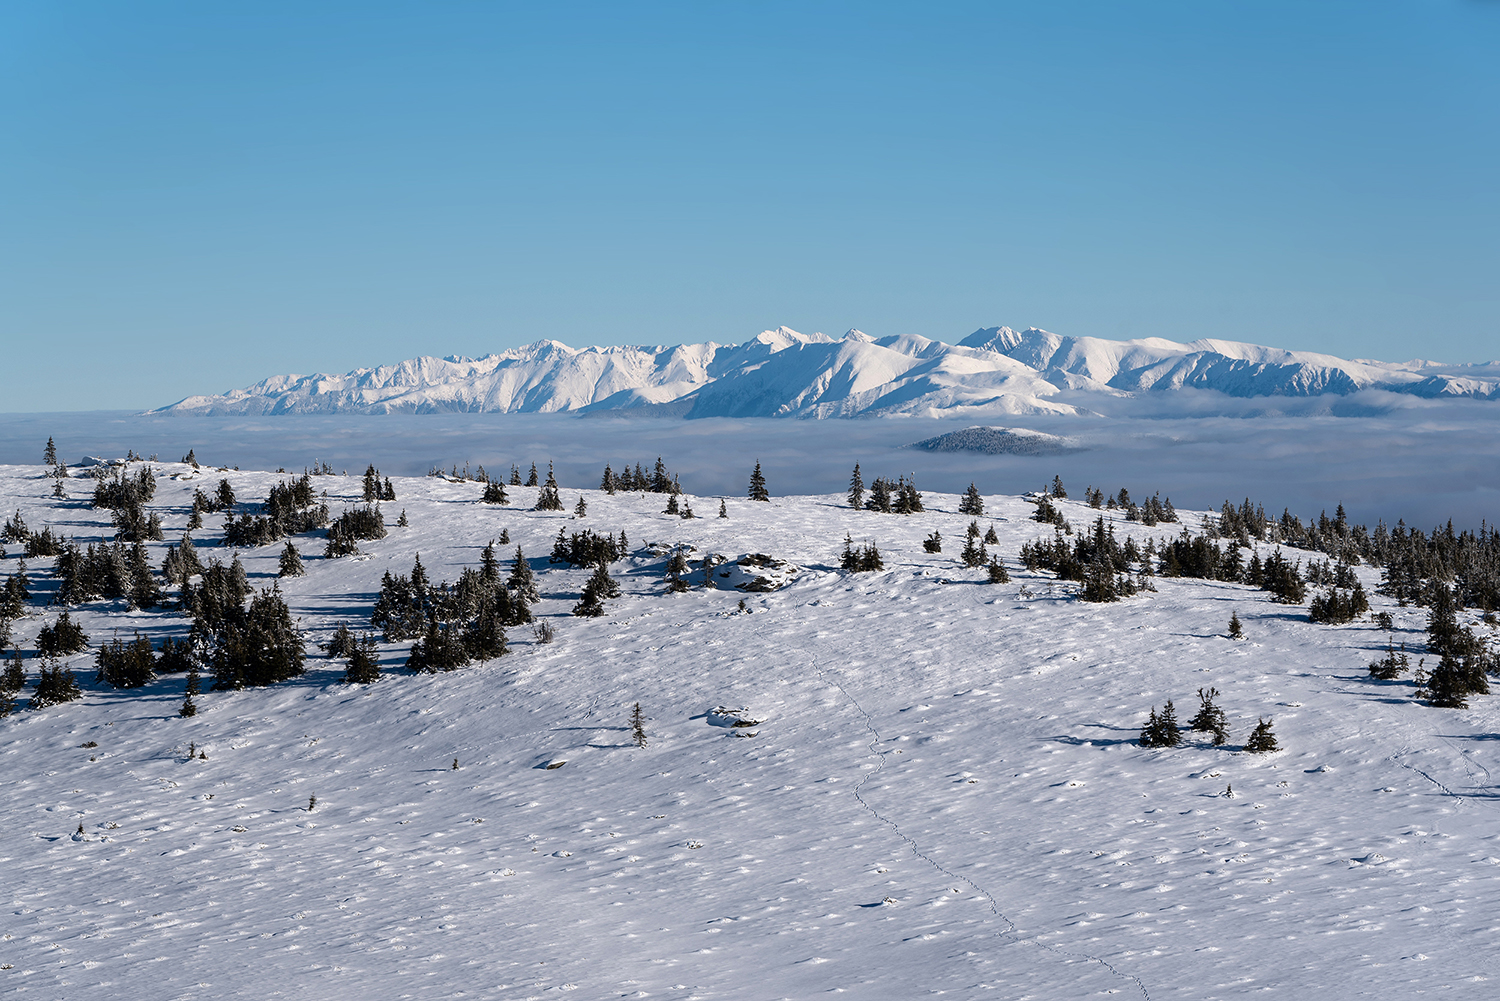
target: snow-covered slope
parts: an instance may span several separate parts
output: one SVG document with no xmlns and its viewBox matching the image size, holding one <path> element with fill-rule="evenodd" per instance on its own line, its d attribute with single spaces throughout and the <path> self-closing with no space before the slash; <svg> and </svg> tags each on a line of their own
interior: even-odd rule
<svg viewBox="0 0 1500 1001">
<path fill-rule="evenodd" d="M 715 999 L 921 997 L 1220 999 L 1268 990 L 1290 998 L 1489 997 L 1499 964 L 1489 938 L 1500 919 L 1500 804 L 1491 759 L 1500 716 L 1491 697 L 1461 711 L 1414 704 L 1411 682 L 1372 683 L 1365 671 L 1387 640 L 1369 621 L 1326 627 L 1242 584 L 1162 578 L 1155 593 L 1100 606 L 1014 561 L 1022 541 L 1053 536 L 1024 500 L 981 490 L 1014 581 L 993 585 L 952 557 L 967 522 L 954 495 L 927 493 L 928 514 L 905 517 L 847 509 L 839 496 L 779 497 L 763 504 L 690 495 L 697 521 L 663 515 L 661 496 L 563 489 L 568 510 L 583 496 L 588 517 L 529 511 L 536 489 L 512 487 L 510 507 L 481 505 L 479 484 L 397 477 L 388 520 L 404 509 L 411 523 L 345 560 L 322 559 L 316 537 L 298 537 L 309 572 L 279 585 L 311 644 L 343 622 L 362 628 L 384 572 L 406 573 L 418 552 L 432 579 L 453 581 L 504 528 L 533 559 L 554 643 L 515 628 L 505 657 L 444 676 L 405 674 L 406 644 L 380 644 L 384 678 L 369 687 L 339 684 L 343 665 L 313 656 L 307 676 L 267 689 L 204 694 L 197 717 L 180 719 L 181 674 L 126 692 L 88 685 L 92 652 L 72 658 L 84 699 L 2 720 L 0 983 L 12 994 L 52 998 L 651 997 Z M 763 553 L 798 568 L 781 590 L 665 593 L 663 544 L 731 555 Z M 559 529 L 628 532 L 632 555 L 610 567 L 625 592 L 599 620 L 569 616 L 588 571 L 543 560 Z M 112 533 L 106 513 L 51 498 L 40 467 L 1 467 L 0 510 L 95 543 Z M 1145 750 L 1134 741 L 1149 709 L 1172 697 L 1185 718 L 1202 686 L 1218 687 L 1231 724 L 1229 745 Z M 180 538 L 193 489 L 228 478 L 241 499 L 260 500 L 283 475 L 166 465 L 152 508 Z M 176 615 L 99 601 L 72 610 L 96 645 L 138 629 L 157 640 L 186 626 Z M 14 637 L 25 651 L 59 610 L 48 606 L 52 559 L 27 562 L 34 598 Z M 1375 571 L 1354 569 L 1401 641 L 1420 646 L 1425 614 L 1374 594 Z M 857 575 L 835 570 L 845 534 L 879 543 L 887 568 Z M 1175 535 L 1060 500 L 1075 526 L 1102 514 L 1122 540 Z M 1239 750 L 1257 718 L 1272 718 L 1284 751 L 1260 757 Z M 280 544 L 242 553 L 252 584 L 273 584 Z M 334 511 L 359 499 L 359 477 L 318 477 Z M 221 556 L 214 517 L 197 536 L 202 556 Z M 631 706 L 647 715 L 645 748 L 630 741 Z M 949 552 L 925 553 L 921 540 L 940 529 Z M 1245 624 L 1244 642 L 1224 637 L 1231 611 Z"/>
<path fill-rule="evenodd" d="M 741 344 L 574 348 L 546 340 L 477 359 L 424 357 L 343 375 L 279 376 L 220 396 L 193 396 L 160 411 L 212 414 L 606 411 L 670 406 L 671 416 L 816 418 L 902 415 L 972 417 L 1080 413 L 1080 405 L 1056 399 L 1063 389 L 1103 398 L 1189 388 L 1241 397 L 1346 394 L 1363 389 L 1384 389 L 1426 397 L 1500 398 L 1500 363 L 1466 366 L 1356 361 L 1217 340 L 1181 344 L 1157 338 L 1129 341 L 1061 336 L 1034 328 L 1021 332 L 1002 327 L 979 330 L 953 345 L 912 335 L 876 339 L 854 329 L 837 341 L 822 334 L 803 335 L 782 326 Z"/>
</svg>

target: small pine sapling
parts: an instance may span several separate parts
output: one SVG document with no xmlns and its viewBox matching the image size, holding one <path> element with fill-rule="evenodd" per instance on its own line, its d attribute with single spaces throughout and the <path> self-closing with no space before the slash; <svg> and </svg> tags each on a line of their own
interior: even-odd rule
<svg viewBox="0 0 1500 1001">
<path fill-rule="evenodd" d="M 941 553 L 942 549 L 942 541 L 940 533 L 935 530 L 923 542 L 923 548 L 928 553 Z"/>
<path fill-rule="evenodd" d="M 1228 637 L 1235 640 L 1244 639 L 1244 634 L 1241 622 L 1238 618 L 1236 612 L 1232 611 L 1228 626 Z"/>
<path fill-rule="evenodd" d="M 992 522 L 983 538 L 985 545 L 996 545 L 999 541 Z"/>
<path fill-rule="evenodd" d="M 200 694 L 200 680 L 196 665 L 190 663 L 186 683 L 184 700 L 177 715 L 184 718 L 191 717 L 197 714 L 198 710 L 194 697 Z"/>
<path fill-rule="evenodd" d="M 1279 748 L 1278 742 L 1272 731 L 1272 721 L 1261 718 L 1244 747 L 1247 752 L 1259 754 L 1276 752 Z"/>
<path fill-rule="evenodd" d="M 575 517 L 579 518 L 583 518 L 587 516 L 587 505 L 585 499 L 580 495 L 575 506 L 574 513 Z"/>
<path fill-rule="evenodd" d="M 631 718 L 632 730 L 632 736 L 638 747 L 644 748 L 647 744 L 647 737 L 644 725 L 645 718 L 640 703 L 636 702 Z"/>
<path fill-rule="evenodd" d="M 722 497 L 721 500 L 718 517 L 727 519 L 728 518 L 726 502 Z"/>
<path fill-rule="evenodd" d="M 406 510 L 403 508 L 397 522 L 397 527 L 409 527 L 409 521 L 407 515 Z"/>
<path fill-rule="evenodd" d="M 307 812 L 312 812 L 315 808 L 317 804 L 317 799 L 316 795 L 310 795 L 307 808 Z"/>
</svg>

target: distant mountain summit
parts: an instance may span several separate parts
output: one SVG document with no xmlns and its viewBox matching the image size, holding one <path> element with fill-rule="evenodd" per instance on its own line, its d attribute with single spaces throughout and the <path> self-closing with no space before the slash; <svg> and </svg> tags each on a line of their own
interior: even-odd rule
<svg viewBox="0 0 1500 1001">
<path fill-rule="evenodd" d="M 779 327 L 740 343 L 575 348 L 550 339 L 475 359 L 423 357 L 339 375 L 282 375 L 218 396 L 193 396 L 150 413 L 247 414 L 321 413 L 562 412 L 634 411 L 643 416 L 832 418 L 900 415 L 985 418 L 1005 415 L 1086 413 L 1093 401 L 1194 389 L 1241 397 L 1309 397 L 1374 389 L 1432 398 L 1500 399 L 1500 361 L 1471 366 L 1353 360 L 1221 340 L 1199 340 L 1184 344 L 1158 338 L 1118 341 L 998 327 L 977 330 L 954 345 L 913 335 L 873 338 L 855 329 L 838 339 Z"/>
</svg>

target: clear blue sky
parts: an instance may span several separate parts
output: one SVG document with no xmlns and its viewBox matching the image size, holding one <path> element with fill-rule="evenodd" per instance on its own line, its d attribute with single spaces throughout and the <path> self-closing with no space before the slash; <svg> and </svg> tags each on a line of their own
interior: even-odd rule
<svg viewBox="0 0 1500 1001">
<path fill-rule="evenodd" d="M 776 324 L 837 334 L 854 325 L 876 336 L 912 332 L 952 341 L 982 325 L 1038 325 L 1066 334 L 1229 338 L 1352 356 L 1467 361 L 1500 357 L 1500 3 L 1483 0 L 1188 2 L 657 4 L 46 2 L 0 2 L 0 335 L 7 374 L 0 411 L 136 408 L 241 386 L 278 372 L 343 371 L 422 354 L 481 354 L 545 337 L 573 344 L 738 341 Z"/>
</svg>

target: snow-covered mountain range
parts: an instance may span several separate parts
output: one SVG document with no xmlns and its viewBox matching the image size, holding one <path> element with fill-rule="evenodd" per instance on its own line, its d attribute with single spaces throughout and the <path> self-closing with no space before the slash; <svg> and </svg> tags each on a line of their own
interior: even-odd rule
<svg viewBox="0 0 1500 1001">
<path fill-rule="evenodd" d="M 1471 365 L 1355 360 L 1221 340 L 1180 343 L 1158 338 L 1118 341 L 998 327 L 978 330 L 955 345 L 910 334 L 875 339 L 855 329 L 838 338 L 780 327 L 736 345 L 701 344 L 573 348 L 550 339 L 475 359 L 423 357 L 340 375 L 282 375 L 218 396 L 193 396 L 157 411 L 212 414 L 632 411 L 679 417 L 862 417 L 895 415 L 961 417 L 1089 413 L 1092 401 L 1194 389 L 1241 397 L 1307 397 L 1375 389 L 1430 398 L 1500 399 L 1500 361 Z"/>
</svg>

